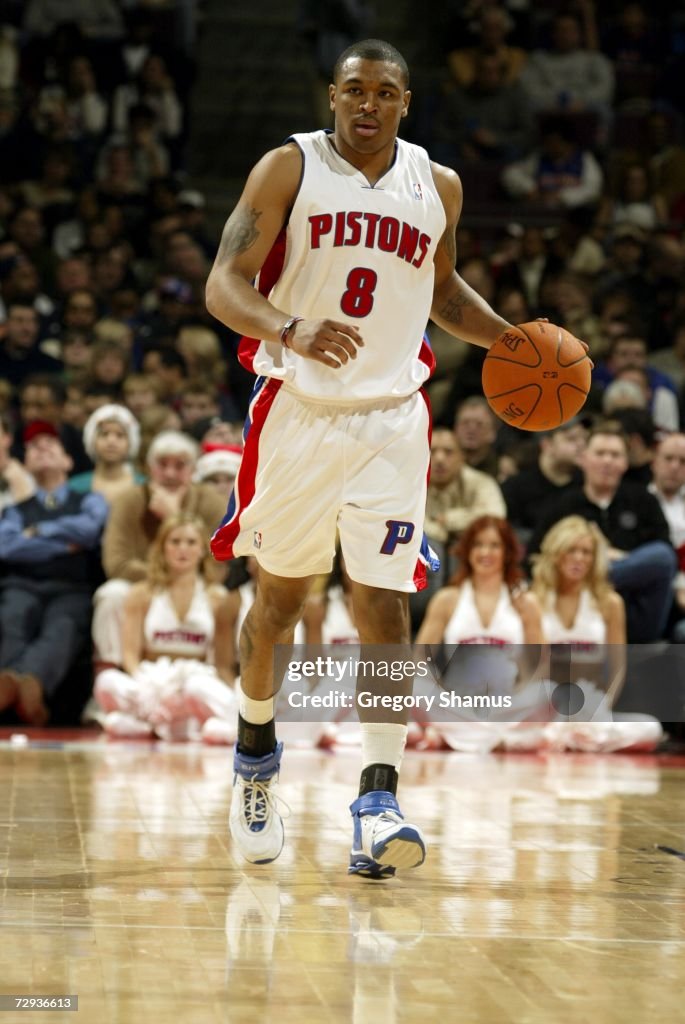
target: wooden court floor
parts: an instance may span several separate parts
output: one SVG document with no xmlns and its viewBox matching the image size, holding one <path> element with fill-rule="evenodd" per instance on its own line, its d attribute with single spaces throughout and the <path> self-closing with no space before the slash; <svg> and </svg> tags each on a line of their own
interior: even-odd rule
<svg viewBox="0 0 685 1024">
<path fill-rule="evenodd" d="M 685 761 L 674 757 L 562 755 L 475 756 L 407 753 L 400 798 L 405 814 L 423 825 L 431 844 L 425 866 L 389 882 L 375 883 L 346 876 L 350 829 L 347 805 L 356 792 L 357 752 L 285 751 L 281 792 L 290 807 L 286 850 L 272 866 L 250 867 L 234 858 L 225 826 L 230 793 L 230 752 L 224 749 L 50 739 L 13 747 L 4 731 L 0 746 L 0 995 L 79 995 L 79 1013 L 0 1010 L 0 1024 L 71 1020 L 86 1024 L 177 1024 L 327 1022 L 382 1024 L 422 1021 L 533 1024 L 628 1024 L 685 1020 Z"/>
</svg>

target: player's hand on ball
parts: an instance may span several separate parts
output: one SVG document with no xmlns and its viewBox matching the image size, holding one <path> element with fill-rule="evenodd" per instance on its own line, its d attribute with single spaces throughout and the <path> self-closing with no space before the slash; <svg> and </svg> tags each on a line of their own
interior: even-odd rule
<svg viewBox="0 0 685 1024">
<path fill-rule="evenodd" d="M 322 320 L 304 320 L 297 322 L 288 337 L 288 347 L 299 355 L 320 362 L 336 370 L 357 356 L 357 349 L 364 345 L 360 332 L 355 326 L 328 319 Z"/>
</svg>

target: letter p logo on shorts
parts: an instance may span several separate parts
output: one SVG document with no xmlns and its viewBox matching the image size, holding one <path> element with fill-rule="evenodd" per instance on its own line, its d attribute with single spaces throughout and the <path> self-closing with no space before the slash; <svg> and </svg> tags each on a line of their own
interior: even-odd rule
<svg viewBox="0 0 685 1024">
<path fill-rule="evenodd" d="M 414 524 L 411 522 L 388 520 L 386 524 L 388 531 L 379 553 L 388 555 L 392 555 L 399 544 L 406 544 L 410 542 L 413 536 L 414 530 Z"/>
</svg>

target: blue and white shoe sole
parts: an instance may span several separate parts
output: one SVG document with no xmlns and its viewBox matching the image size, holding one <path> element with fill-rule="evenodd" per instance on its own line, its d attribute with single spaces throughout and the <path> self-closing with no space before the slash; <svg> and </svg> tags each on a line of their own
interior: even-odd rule
<svg viewBox="0 0 685 1024">
<path fill-rule="evenodd" d="M 425 861 L 426 849 L 425 844 L 419 831 L 411 826 L 401 828 L 386 839 L 375 843 L 371 850 L 372 857 L 375 862 L 383 867 L 392 867 L 396 869 L 405 869 L 419 866 Z"/>
</svg>

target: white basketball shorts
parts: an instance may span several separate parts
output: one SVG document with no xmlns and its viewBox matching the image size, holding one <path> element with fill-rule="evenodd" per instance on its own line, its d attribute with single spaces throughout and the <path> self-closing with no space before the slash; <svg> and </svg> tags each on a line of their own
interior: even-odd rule
<svg viewBox="0 0 685 1024">
<path fill-rule="evenodd" d="M 280 381 L 265 378 L 255 389 L 246 426 L 244 453 L 226 515 L 212 539 L 212 551 L 217 560 L 252 555 L 267 572 L 284 577 L 302 577 L 331 571 L 338 531 L 347 570 L 353 580 L 371 586 L 411 593 L 425 585 L 425 550 L 421 553 L 429 460 L 430 410 L 421 391 L 407 397 L 340 406 L 307 400 L 284 389 Z"/>
</svg>

